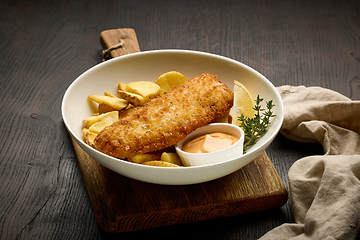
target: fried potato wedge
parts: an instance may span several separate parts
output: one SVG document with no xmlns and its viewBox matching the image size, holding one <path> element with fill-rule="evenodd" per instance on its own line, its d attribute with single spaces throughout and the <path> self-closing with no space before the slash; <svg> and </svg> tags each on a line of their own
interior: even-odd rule
<svg viewBox="0 0 360 240">
<path fill-rule="evenodd" d="M 161 159 L 161 153 L 150 153 L 146 154 L 139 154 L 128 158 L 129 161 L 132 162 L 136 163 L 141 164 L 145 162 L 152 161 L 157 161 Z"/>
<path fill-rule="evenodd" d="M 116 109 L 104 103 L 100 103 L 98 106 L 98 113 L 101 114 L 110 112 L 115 111 L 121 112 Z"/>
<path fill-rule="evenodd" d="M 89 128 L 94 124 L 101 121 L 108 121 L 112 122 L 114 121 L 118 121 L 118 111 L 113 111 L 111 112 L 110 112 L 102 114 L 91 116 L 83 120 L 82 123 L 83 128 Z"/>
<path fill-rule="evenodd" d="M 104 128 L 119 120 L 119 115 L 118 111 L 114 111 L 106 113 L 97 115 L 96 115 L 89 117 L 82 122 L 83 126 L 82 132 L 84 141 L 89 145 L 93 147 L 94 145 L 94 140 L 98 133 Z"/>
<path fill-rule="evenodd" d="M 123 82 L 120 82 L 118 85 L 118 90 L 125 91 L 126 91 L 127 84 Z"/>
<path fill-rule="evenodd" d="M 165 167 L 182 167 L 180 166 L 172 163 L 161 161 L 149 161 L 142 163 L 142 164 L 150 166 Z"/>
<path fill-rule="evenodd" d="M 118 111 L 114 111 L 103 114 L 100 114 L 99 117 L 100 117 L 100 121 L 96 122 L 89 127 L 89 131 L 96 133 L 102 132 L 101 131 L 102 129 L 110 125 L 119 120 L 119 116 Z"/>
<path fill-rule="evenodd" d="M 89 95 L 88 97 L 95 102 L 99 104 L 102 103 L 103 103 L 115 109 L 120 111 L 124 109 L 128 106 L 129 102 L 124 99 L 120 99 L 122 98 L 108 96 L 100 95 Z"/>
<path fill-rule="evenodd" d="M 84 128 L 88 128 L 95 123 L 101 120 L 101 119 L 100 115 L 93 115 L 95 116 L 91 116 L 87 118 L 82 121 L 82 127 Z"/>
<path fill-rule="evenodd" d="M 176 86 L 177 86 L 188 79 L 182 74 L 178 72 L 174 71 L 170 71 L 163 74 L 157 79 L 155 83 L 160 86 L 160 95 L 163 95 L 165 91 L 166 92 L 167 92 L 171 90 Z"/>
<path fill-rule="evenodd" d="M 182 163 L 177 153 L 169 152 L 163 152 L 161 155 L 161 161 L 162 161 L 174 164 L 181 166 L 182 166 Z"/>
<path fill-rule="evenodd" d="M 111 93 L 107 91 L 105 91 L 104 94 L 106 96 L 117 98 L 117 96 L 116 96 Z"/>
<path fill-rule="evenodd" d="M 153 82 L 145 81 L 140 81 L 136 82 L 131 82 L 126 85 L 126 89 L 125 91 L 133 93 L 140 95 L 145 98 L 149 100 L 153 98 L 158 97 L 160 94 L 160 86 L 157 84 Z"/>
<path fill-rule="evenodd" d="M 120 97 L 124 99 L 131 104 L 135 106 L 141 106 L 145 104 L 145 103 L 149 101 L 149 99 L 147 99 L 142 96 L 138 94 L 124 91 L 120 90 L 118 90 L 118 93 Z"/>
<path fill-rule="evenodd" d="M 85 142 L 89 145 L 93 147 L 94 145 L 94 140 L 97 135 L 97 133 L 92 132 L 88 129 L 84 128 L 83 131 L 83 137 Z"/>
<path fill-rule="evenodd" d="M 84 140 L 86 137 L 86 133 L 90 131 L 89 130 L 88 128 L 84 128 L 82 129 L 82 133 Z"/>
</svg>

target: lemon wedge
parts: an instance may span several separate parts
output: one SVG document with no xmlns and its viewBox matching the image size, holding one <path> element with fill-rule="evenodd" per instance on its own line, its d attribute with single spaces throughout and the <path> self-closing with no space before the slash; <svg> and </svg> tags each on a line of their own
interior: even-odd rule
<svg viewBox="0 0 360 240">
<path fill-rule="evenodd" d="M 238 126 L 240 125 L 240 121 L 238 119 L 242 114 L 246 117 L 251 118 L 253 118 L 255 114 L 254 105 L 254 100 L 251 94 L 245 86 L 239 82 L 235 80 L 234 81 L 234 102 L 233 106 L 231 110 L 232 124 Z"/>
</svg>

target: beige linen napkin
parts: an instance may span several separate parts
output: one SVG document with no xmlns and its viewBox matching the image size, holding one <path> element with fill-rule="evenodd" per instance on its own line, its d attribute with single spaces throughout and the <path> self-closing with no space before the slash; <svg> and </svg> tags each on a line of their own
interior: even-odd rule
<svg viewBox="0 0 360 240">
<path fill-rule="evenodd" d="M 318 142 L 323 145 L 325 155 L 319 156 L 309 156 L 296 161 L 288 172 L 290 198 L 292 202 L 295 223 L 284 224 L 270 231 L 260 238 L 261 240 L 288 239 L 296 240 L 305 239 L 355 239 L 360 236 L 360 179 L 360 101 L 353 101 L 336 92 L 319 87 L 289 86 L 282 86 L 277 88 L 283 99 L 285 112 L 284 120 L 281 131 L 283 135 L 290 139 L 303 142 Z"/>
</svg>

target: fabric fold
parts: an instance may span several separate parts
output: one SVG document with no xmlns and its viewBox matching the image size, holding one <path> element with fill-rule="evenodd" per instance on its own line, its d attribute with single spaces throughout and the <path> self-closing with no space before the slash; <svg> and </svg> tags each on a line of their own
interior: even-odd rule
<svg viewBox="0 0 360 240">
<path fill-rule="evenodd" d="M 290 199 L 292 204 L 295 219 L 295 223 L 284 224 L 266 233 L 260 240 L 275 239 L 290 239 L 294 240 L 307 239 L 356 239 L 360 228 L 360 120 L 360 101 L 354 101 L 334 91 L 318 87 L 290 86 L 282 86 L 277 88 L 282 97 L 285 111 L 284 122 L 280 131 L 284 136 L 295 141 L 312 143 L 317 142 L 323 145 L 324 155 L 320 156 L 310 156 L 297 160 L 290 168 L 288 174 Z"/>
</svg>

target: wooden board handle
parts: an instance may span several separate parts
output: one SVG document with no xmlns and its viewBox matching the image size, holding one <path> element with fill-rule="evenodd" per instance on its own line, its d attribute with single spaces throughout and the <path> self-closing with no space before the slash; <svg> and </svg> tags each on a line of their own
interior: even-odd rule
<svg viewBox="0 0 360 240">
<path fill-rule="evenodd" d="M 126 28 L 122 29 L 114 29 L 101 32 L 100 37 L 100 42 L 105 52 L 108 48 L 110 51 L 105 54 L 104 59 L 108 59 L 132 53 L 140 52 L 140 48 L 138 42 L 135 31 L 133 29 L 129 28 Z M 119 47 L 115 47 L 115 49 L 110 49 L 115 46 L 119 46 Z M 119 44 L 119 43 L 122 43 L 120 47 Z"/>
</svg>

